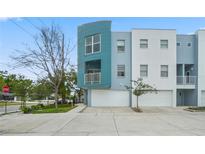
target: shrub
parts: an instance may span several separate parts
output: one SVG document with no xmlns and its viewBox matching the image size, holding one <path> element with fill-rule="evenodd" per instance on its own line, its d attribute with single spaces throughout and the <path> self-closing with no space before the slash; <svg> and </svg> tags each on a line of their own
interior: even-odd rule
<svg viewBox="0 0 205 154">
<path fill-rule="evenodd" d="M 37 106 L 41 107 L 39 108 L 44 108 L 46 106 L 43 104 L 37 104 Z"/>
<path fill-rule="evenodd" d="M 31 108 L 33 110 L 39 110 L 40 108 L 40 107 L 36 105 L 32 105 Z"/>
<path fill-rule="evenodd" d="M 21 106 L 21 111 L 24 113 L 31 113 L 32 111 L 33 110 L 29 107 L 26 106 L 22 107 Z"/>
<path fill-rule="evenodd" d="M 32 111 L 35 110 L 39 110 L 44 108 L 45 106 L 42 104 L 38 104 L 36 105 L 32 105 L 31 107 Z"/>
</svg>

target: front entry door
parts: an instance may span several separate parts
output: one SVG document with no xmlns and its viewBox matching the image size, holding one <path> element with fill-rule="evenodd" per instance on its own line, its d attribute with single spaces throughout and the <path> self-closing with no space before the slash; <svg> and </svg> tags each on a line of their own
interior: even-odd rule
<svg viewBox="0 0 205 154">
<path fill-rule="evenodd" d="M 183 91 L 179 90 L 177 93 L 177 106 L 184 106 L 184 95 Z"/>
</svg>

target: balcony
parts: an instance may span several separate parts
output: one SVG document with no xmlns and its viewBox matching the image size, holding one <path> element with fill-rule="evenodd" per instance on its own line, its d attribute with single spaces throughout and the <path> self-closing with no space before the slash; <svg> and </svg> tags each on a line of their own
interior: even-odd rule
<svg viewBox="0 0 205 154">
<path fill-rule="evenodd" d="M 196 84 L 196 76 L 177 76 L 177 88 L 182 89 L 194 89 Z"/>
<path fill-rule="evenodd" d="M 98 84 L 101 83 L 101 72 L 96 72 L 98 73 L 90 73 L 84 74 L 84 84 L 92 84 L 90 85 L 94 84 Z"/>
</svg>

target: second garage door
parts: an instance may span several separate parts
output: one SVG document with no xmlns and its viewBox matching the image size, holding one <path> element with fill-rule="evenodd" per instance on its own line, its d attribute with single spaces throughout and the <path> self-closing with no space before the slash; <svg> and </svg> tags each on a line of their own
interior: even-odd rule
<svg viewBox="0 0 205 154">
<path fill-rule="evenodd" d="M 139 97 L 139 105 L 142 106 L 172 106 L 173 94 L 173 92 L 171 91 L 158 91 L 157 94 L 153 93 L 149 93 Z M 135 106 L 136 102 L 137 101 L 133 102 Z"/>
</svg>

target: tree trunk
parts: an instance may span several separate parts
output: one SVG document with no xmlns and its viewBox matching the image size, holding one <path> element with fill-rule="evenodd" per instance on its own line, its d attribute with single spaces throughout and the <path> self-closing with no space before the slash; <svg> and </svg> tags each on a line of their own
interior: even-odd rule
<svg viewBox="0 0 205 154">
<path fill-rule="evenodd" d="M 57 110 L 58 106 L 58 88 L 55 88 L 55 107 Z"/>
<path fill-rule="evenodd" d="M 137 98 L 137 109 L 139 109 L 138 102 L 138 95 Z"/>
<path fill-rule="evenodd" d="M 79 97 L 79 102 L 78 103 L 82 102 L 81 101 L 81 96 L 79 94 L 78 99 Z"/>
<path fill-rule="evenodd" d="M 66 101 L 65 94 L 62 93 L 61 98 L 62 96 L 62 100 L 61 103 L 64 104 L 65 104 Z"/>
</svg>

